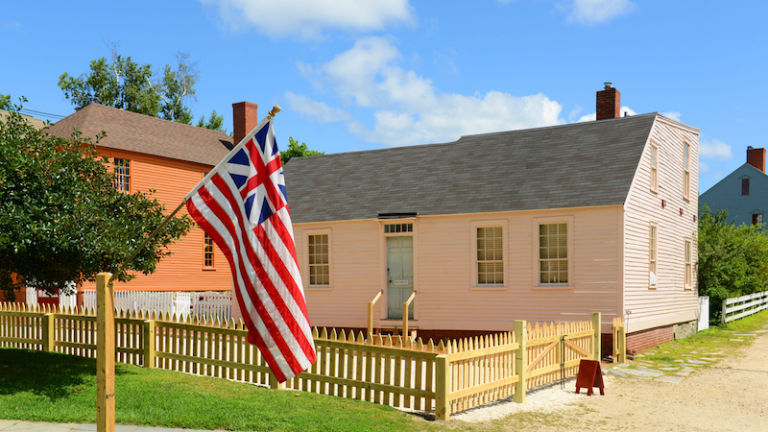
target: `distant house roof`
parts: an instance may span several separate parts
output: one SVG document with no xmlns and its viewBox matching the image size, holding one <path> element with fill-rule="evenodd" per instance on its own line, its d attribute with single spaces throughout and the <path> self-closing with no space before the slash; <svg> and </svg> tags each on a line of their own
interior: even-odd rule
<svg viewBox="0 0 768 432">
<path fill-rule="evenodd" d="M 645 145 L 657 117 L 656 113 L 623 118 L 513 131 L 465 136 L 454 142 L 291 159 L 284 167 L 288 201 L 294 223 L 375 218 L 382 213 L 417 213 L 421 215 L 453 214 L 611 205 L 621 205 L 625 202 Z"/>
<path fill-rule="evenodd" d="M 34 127 L 37 129 L 41 129 L 45 126 L 45 122 L 38 118 L 23 114 L 19 114 L 24 118 Z M 10 113 L 5 110 L 0 110 L 0 120 L 4 119 Z"/>
<path fill-rule="evenodd" d="M 80 130 L 84 136 L 92 137 L 104 130 L 108 135 L 99 141 L 99 145 L 104 147 L 160 156 L 209 165 L 216 165 L 232 147 L 232 138 L 221 132 L 175 122 L 92 103 L 52 125 L 48 130 L 53 135 L 67 137 L 76 129 Z"/>
</svg>

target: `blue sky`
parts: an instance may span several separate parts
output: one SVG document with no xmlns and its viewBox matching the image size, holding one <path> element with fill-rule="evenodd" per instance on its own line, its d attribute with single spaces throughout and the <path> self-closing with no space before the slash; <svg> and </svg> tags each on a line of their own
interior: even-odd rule
<svg viewBox="0 0 768 432">
<path fill-rule="evenodd" d="M 61 72 L 78 75 L 87 71 L 90 59 L 110 55 L 112 45 L 138 62 L 152 64 L 156 69 L 175 60 L 177 52 L 187 52 L 199 71 L 196 99 L 188 102 L 197 118 L 214 110 L 225 115 L 225 124 L 231 131 L 231 103 L 244 100 L 259 104 L 261 116 L 276 102 L 285 109 L 277 118 L 276 133 L 284 146 L 289 135 L 327 153 L 456 140 L 460 135 L 580 121 L 594 113 L 595 90 L 601 90 L 603 81 L 612 81 L 622 94 L 622 104 L 633 113 L 659 112 L 701 129 L 700 192 L 743 163 L 746 146 L 762 147 L 768 143 L 762 99 L 768 89 L 765 20 L 768 4 L 762 1 L 496 0 L 464 2 L 389 0 L 290 0 L 106 1 L 30 2 L 4 3 L 0 23 L 0 93 L 28 97 L 26 108 L 68 116 L 74 110 L 56 84 Z"/>
</svg>

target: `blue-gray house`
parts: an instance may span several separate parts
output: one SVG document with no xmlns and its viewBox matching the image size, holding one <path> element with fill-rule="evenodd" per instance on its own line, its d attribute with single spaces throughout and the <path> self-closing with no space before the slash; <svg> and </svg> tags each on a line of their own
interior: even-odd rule
<svg viewBox="0 0 768 432">
<path fill-rule="evenodd" d="M 729 219 L 736 224 L 755 224 L 764 222 L 764 216 L 768 210 L 768 176 L 765 172 L 766 148 L 757 148 L 747 147 L 747 162 L 742 165 L 698 197 L 700 213 L 706 204 L 714 214 L 722 210 L 728 210 Z"/>
</svg>

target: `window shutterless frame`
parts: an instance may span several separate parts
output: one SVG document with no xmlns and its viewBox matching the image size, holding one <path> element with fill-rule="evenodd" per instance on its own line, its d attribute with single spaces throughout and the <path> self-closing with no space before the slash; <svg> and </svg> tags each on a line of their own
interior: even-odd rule
<svg viewBox="0 0 768 432">
<path fill-rule="evenodd" d="M 332 282 L 331 277 L 331 235 L 330 230 L 313 230 L 305 233 L 305 240 L 306 266 L 306 284 L 308 288 L 329 288 Z"/>
</svg>

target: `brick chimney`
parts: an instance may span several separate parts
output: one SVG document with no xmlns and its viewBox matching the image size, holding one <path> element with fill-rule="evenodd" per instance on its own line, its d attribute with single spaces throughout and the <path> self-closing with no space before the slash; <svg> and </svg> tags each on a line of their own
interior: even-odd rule
<svg viewBox="0 0 768 432">
<path fill-rule="evenodd" d="M 748 145 L 747 150 L 747 163 L 758 169 L 765 174 L 766 148 L 754 148 Z"/>
<path fill-rule="evenodd" d="M 240 102 L 232 104 L 233 112 L 233 145 L 237 145 L 250 131 L 258 125 L 258 118 L 257 111 L 258 105 L 250 102 Z"/>
<path fill-rule="evenodd" d="M 611 82 L 604 82 L 604 90 L 596 92 L 596 120 L 600 120 L 616 118 L 620 118 L 620 92 L 614 88 Z"/>
</svg>

